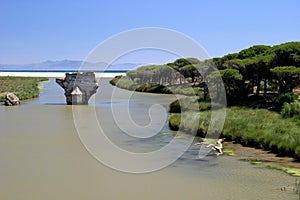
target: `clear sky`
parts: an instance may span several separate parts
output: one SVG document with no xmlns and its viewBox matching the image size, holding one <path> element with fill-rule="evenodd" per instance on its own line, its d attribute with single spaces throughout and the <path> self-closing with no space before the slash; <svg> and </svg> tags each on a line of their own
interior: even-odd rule
<svg viewBox="0 0 300 200">
<path fill-rule="evenodd" d="M 0 0 L 0 64 L 21 64 L 37 62 L 48 60 L 61 60 L 65 59 L 80 60 L 84 59 L 92 49 L 107 38 L 120 32 L 135 28 L 148 27 L 161 27 L 175 30 L 185 34 L 192 38 L 205 48 L 211 57 L 220 56 L 246 48 L 256 44 L 272 45 L 290 41 L 300 41 L 300 0 L 251 0 L 247 1 L 237 0 L 149 0 L 108 0 L 104 1 L 98 0 L 51 0 L 47 1 L 35 0 Z"/>
</svg>

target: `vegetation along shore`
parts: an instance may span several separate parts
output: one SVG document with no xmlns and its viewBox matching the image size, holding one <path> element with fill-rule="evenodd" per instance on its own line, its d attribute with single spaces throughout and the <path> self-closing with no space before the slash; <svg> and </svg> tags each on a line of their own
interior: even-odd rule
<svg viewBox="0 0 300 200">
<path fill-rule="evenodd" d="M 247 146 L 254 147 L 269 151 L 281 156 L 289 156 L 300 161 L 300 104 L 298 100 L 300 81 L 300 42 L 290 42 L 274 46 L 256 45 L 236 53 L 232 53 L 222 57 L 201 61 L 195 58 L 180 58 L 171 63 L 160 65 L 143 66 L 135 70 L 127 72 L 126 76 L 116 76 L 110 83 L 122 88 L 144 92 L 182 94 L 186 96 L 170 104 L 170 110 L 169 125 L 172 130 L 183 130 L 187 133 L 192 134 L 196 132 L 197 136 L 204 137 L 209 137 L 208 128 L 210 120 L 211 106 L 211 99 L 213 95 L 218 95 L 218 83 L 214 81 L 221 77 L 226 91 L 227 101 L 227 113 L 224 128 L 221 135 L 227 139 Z M 209 91 L 207 86 L 208 82 L 215 86 L 215 90 Z M 212 72 L 214 67 L 218 69 L 219 73 Z M 199 115 L 200 111 L 200 121 L 194 116 Z"/>
<path fill-rule="evenodd" d="M 48 78 L 28 77 L 0 77 L 0 102 L 3 102 L 5 99 L 5 94 L 11 92 L 9 93 L 13 93 L 18 96 L 20 100 L 24 100 L 34 98 L 39 96 L 40 92 L 38 87 L 38 83 L 42 81 L 46 81 L 49 79 Z"/>
</svg>

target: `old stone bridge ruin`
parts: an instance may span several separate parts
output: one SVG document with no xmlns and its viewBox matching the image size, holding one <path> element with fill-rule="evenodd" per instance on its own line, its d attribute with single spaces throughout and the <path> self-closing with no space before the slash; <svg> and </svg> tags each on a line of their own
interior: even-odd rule
<svg viewBox="0 0 300 200">
<path fill-rule="evenodd" d="M 93 94 L 95 94 L 98 88 L 98 84 L 94 73 L 92 72 L 78 72 L 74 73 L 66 73 L 65 79 L 61 78 L 57 78 L 56 81 L 65 91 L 66 101 L 68 105 L 87 105 L 90 98 Z"/>
</svg>

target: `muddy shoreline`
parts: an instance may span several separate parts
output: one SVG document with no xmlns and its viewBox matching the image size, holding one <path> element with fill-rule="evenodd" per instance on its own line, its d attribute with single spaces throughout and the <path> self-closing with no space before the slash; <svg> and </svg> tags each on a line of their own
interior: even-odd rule
<svg viewBox="0 0 300 200">
<path fill-rule="evenodd" d="M 226 142 L 225 146 L 224 144 L 225 149 L 230 149 L 234 151 L 241 160 L 258 161 L 262 161 L 266 163 L 272 164 L 274 166 L 283 167 L 296 168 L 300 169 L 300 162 L 295 160 L 294 158 L 288 157 L 281 157 L 273 153 L 261 149 L 257 149 L 252 147 L 246 147 L 234 142 Z"/>
</svg>

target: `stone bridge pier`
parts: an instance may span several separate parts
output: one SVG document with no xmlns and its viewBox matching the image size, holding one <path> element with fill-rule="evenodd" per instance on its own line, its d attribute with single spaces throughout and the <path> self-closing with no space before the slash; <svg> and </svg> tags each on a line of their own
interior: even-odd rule
<svg viewBox="0 0 300 200">
<path fill-rule="evenodd" d="M 66 73 L 66 75 L 64 79 L 61 78 L 57 78 L 56 81 L 65 91 L 66 101 L 68 105 L 87 105 L 90 98 L 93 94 L 95 94 L 98 88 L 98 84 L 94 73 L 92 72 L 81 72 L 83 73 L 77 72 L 79 73 Z"/>
</svg>

